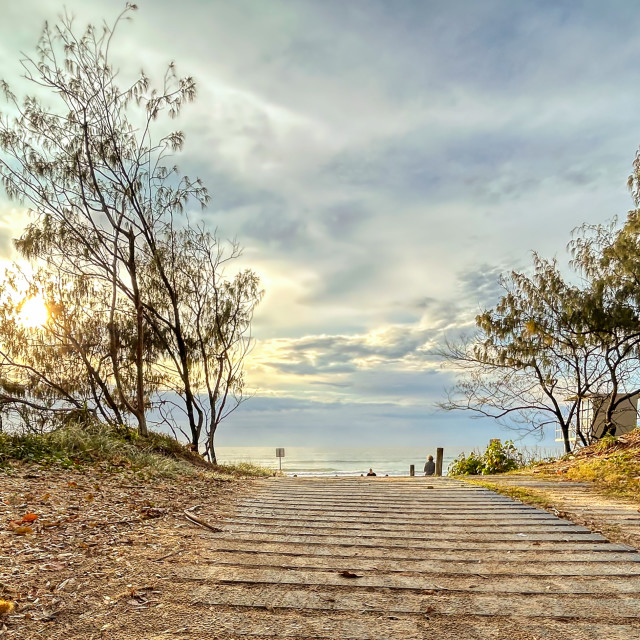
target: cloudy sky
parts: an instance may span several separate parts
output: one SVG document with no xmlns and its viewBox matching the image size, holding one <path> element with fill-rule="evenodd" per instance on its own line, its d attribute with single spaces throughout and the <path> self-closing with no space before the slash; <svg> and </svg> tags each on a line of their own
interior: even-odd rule
<svg viewBox="0 0 640 640">
<path fill-rule="evenodd" d="M 221 429 L 219 444 L 305 445 L 316 444 L 483 445 L 489 437 L 509 437 L 492 423 L 438 412 L 434 406 L 452 380 L 429 353 L 444 335 L 455 337 L 481 309 L 496 303 L 499 273 L 530 264 L 530 251 L 562 257 L 572 229 L 584 222 L 602 222 L 632 207 L 625 185 L 640 138 L 640 12 L 632 1 L 517 0 L 233 0 L 142 0 L 133 21 L 121 27 L 114 52 L 125 75 L 143 67 L 152 78 L 161 78 L 165 65 L 175 59 L 179 72 L 197 78 L 199 98 L 184 111 L 179 125 L 188 134 L 181 169 L 204 178 L 213 196 L 205 221 L 225 237 L 236 237 L 245 248 L 243 261 L 260 273 L 267 293 L 253 324 L 256 345 L 248 366 L 248 382 L 257 392 Z M 0 32 L 0 75 L 16 84 L 19 51 L 32 52 L 43 23 L 62 10 L 49 0 L 24 0 L 4 6 Z M 113 0 L 68 1 L 80 24 L 112 20 L 124 5 Z M 0 199 L 0 253 L 10 255 L 10 238 L 19 233 L 20 212 Z"/>
</svg>

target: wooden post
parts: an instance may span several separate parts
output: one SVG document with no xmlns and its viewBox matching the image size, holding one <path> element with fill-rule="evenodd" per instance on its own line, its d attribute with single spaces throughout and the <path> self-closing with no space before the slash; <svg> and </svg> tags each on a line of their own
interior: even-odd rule
<svg viewBox="0 0 640 640">
<path fill-rule="evenodd" d="M 438 476 L 442 476 L 443 462 L 443 448 L 437 448 L 436 455 L 436 464 L 435 475 Z"/>
<path fill-rule="evenodd" d="M 415 465 L 411 464 L 413 465 L 410 465 L 410 476 L 415 476 Z"/>
</svg>

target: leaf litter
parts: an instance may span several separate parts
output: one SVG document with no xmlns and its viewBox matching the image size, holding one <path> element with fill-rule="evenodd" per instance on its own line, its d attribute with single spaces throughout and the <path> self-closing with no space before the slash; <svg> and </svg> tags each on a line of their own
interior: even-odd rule
<svg viewBox="0 0 640 640">
<path fill-rule="evenodd" d="M 34 465 L 15 465 L 9 473 L 0 473 L 0 639 L 11 639 L 63 637 L 62 630 L 73 630 L 74 638 L 102 638 L 107 629 L 124 623 L 134 630 L 138 611 L 156 608 L 160 613 L 185 596 L 171 578 L 171 562 L 197 564 L 203 545 L 203 531 L 195 521 L 185 519 L 185 511 L 197 502 L 208 529 L 219 530 L 213 523 L 225 516 L 233 496 L 243 491 L 243 483 L 216 481 L 205 475 L 176 480 L 161 478 L 142 480 L 132 472 L 113 473 L 94 468 L 79 470 L 44 470 Z"/>
</svg>

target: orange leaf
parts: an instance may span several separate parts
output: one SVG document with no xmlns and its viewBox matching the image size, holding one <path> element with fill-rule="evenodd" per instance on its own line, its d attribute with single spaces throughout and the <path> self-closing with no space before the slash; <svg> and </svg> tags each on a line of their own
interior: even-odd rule
<svg viewBox="0 0 640 640">
<path fill-rule="evenodd" d="M 24 523 L 33 522 L 38 519 L 39 515 L 32 513 L 28 513 L 23 516 L 23 517 L 21 522 Z"/>
<path fill-rule="evenodd" d="M 13 532 L 17 535 L 25 535 L 33 533 L 33 529 L 29 526 L 23 525 L 25 526 L 19 526 L 12 528 Z"/>
</svg>

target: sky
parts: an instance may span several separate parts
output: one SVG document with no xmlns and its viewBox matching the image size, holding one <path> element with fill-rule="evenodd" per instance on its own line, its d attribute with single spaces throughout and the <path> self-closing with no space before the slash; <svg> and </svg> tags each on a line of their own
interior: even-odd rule
<svg viewBox="0 0 640 640">
<path fill-rule="evenodd" d="M 640 40 L 640 14 L 634 1 L 565 0 L 419 0 L 199 0 L 142 0 L 131 22 L 120 26 L 113 51 L 124 78 L 142 68 L 156 81 L 173 60 L 179 73 L 196 77 L 198 100 L 186 107 L 176 125 L 186 132 L 186 148 L 177 161 L 185 173 L 202 177 L 213 197 L 202 221 L 245 247 L 242 262 L 260 275 L 266 293 L 253 322 L 255 346 L 247 365 L 247 382 L 255 394 L 219 428 L 218 445 L 326 445 L 483 446 L 491 437 L 520 437 L 488 421 L 439 411 L 436 406 L 454 380 L 432 353 L 439 343 L 469 329 L 476 314 L 497 303 L 499 274 L 531 265 L 531 251 L 564 260 L 572 228 L 624 216 L 633 205 L 625 184 L 640 140 Z M 0 32 L 0 76 L 19 87 L 19 51 L 33 52 L 42 25 L 63 11 L 49 0 L 24 0 L 4 6 Z M 125 4 L 113 0 L 69 1 L 66 6 L 79 23 L 112 21 Z M 21 212 L 0 195 L 0 257 L 11 258 L 11 238 L 20 234 Z"/>
</svg>

